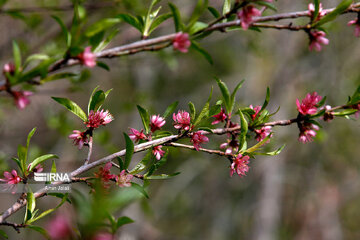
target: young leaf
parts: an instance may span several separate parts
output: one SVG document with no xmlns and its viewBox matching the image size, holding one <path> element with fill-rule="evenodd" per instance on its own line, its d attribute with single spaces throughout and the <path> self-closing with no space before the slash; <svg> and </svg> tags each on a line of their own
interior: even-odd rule
<svg viewBox="0 0 360 240">
<path fill-rule="evenodd" d="M 188 103 L 188 104 L 190 111 L 190 119 L 193 121 L 191 122 L 195 121 L 196 113 L 195 105 L 191 102 Z"/>
<path fill-rule="evenodd" d="M 192 43 L 190 47 L 194 50 L 198 51 L 200 54 L 204 56 L 207 61 L 211 64 L 213 64 L 214 63 L 212 58 L 210 54 L 195 41 L 191 41 L 191 43 Z"/>
<path fill-rule="evenodd" d="M 245 153 L 251 153 L 257 150 L 262 146 L 271 138 L 271 134 L 270 134 L 261 141 L 256 144 L 250 148 L 246 149 Z"/>
<path fill-rule="evenodd" d="M 51 172 L 50 170 L 51 173 L 56 173 L 57 171 L 56 167 L 56 163 L 54 159 L 52 162 Z"/>
<path fill-rule="evenodd" d="M 358 86 L 358 87 L 351 98 L 350 99 L 348 103 L 349 105 L 358 103 L 360 100 L 360 86 Z"/>
<path fill-rule="evenodd" d="M 219 18 L 221 16 L 219 12 L 213 7 L 209 6 L 208 9 L 211 14 L 216 18 Z"/>
<path fill-rule="evenodd" d="M 59 158 L 56 155 L 52 154 L 47 154 L 42 156 L 41 156 L 35 159 L 31 164 L 29 171 L 30 172 L 39 164 L 40 164 L 45 161 L 52 158 Z"/>
<path fill-rule="evenodd" d="M 100 61 L 96 61 L 96 65 L 101 68 L 102 68 L 107 71 L 110 71 L 110 67 L 105 63 Z"/>
<path fill-rule="evenodd" d="M 153 180 L 159 180 L 168 179 L 180 174 L 180 172 L 178 172 L 171 174 L 167 174 L 153 175 L 146 177 L 144 177 L 144 179 Z"/>
<path fill-rule="evenodd" d="M 270 90 L 268 86 L 267 88 L 266 97 L 264 102 L 261 108 L 260 112 L 262 112 L 267 106 L 269 102 L 270 98 Z"/>
<path fill-rule="evenodd" d="M 25 147 L 21 145 L 19 145 L 17 150 L 17 154 L 21 164 L 21 168 L 23 172 L 25 171 L 27 166 L 26 167 L 27 155 L 27 151 L 26 147 Z"/>
<path fill-rule="evenodd" d="M 210 116 L 209 115 L 209 111 L 210 101 L 212 96 L 213 88 L 211 88 L 211 91 L 208 99 L 202 110 L 199 115 L 196 119 L 194 123 L 194 127 L 195 126 L 199 123 L 200 123 L 200 121 L 206 117 Z"/>
<path fill-rule="evenodd" d="M 124 163 L 120 157 L 117 157 L 118 163 L 119 163 L 120 171 L 121 171 L 125 169 L 124 167 Z"/>
<path fill-rule="evenodd" d="M 137 104 L 137 108 L 139 112 L 140 116 L 142 120 L 142 122 L 144 126 L 145 132 L 147 133 L 149 132 L 150 118 L 150 117 L 147 110 L 138 105 Z"/>
<path fill-rule="evenodd" d="M 50 236 L 49 235 L 44 228 L 40 227 L 41 226 L 28 225 L 27 227 L 40 233 L 47 239 L 50 239 Z"/>
<path fill-rule="evenodd" d="M 137 29 L 141 32 L 142 32 L 143 27 L 141 23 L 140 23 L 138 19 L 133 16 L 129 14 L 120 14 L 115 17 L 122 19 L 125 22 L 131 25 Z"/>
<path fill-rule="evenodd" d="M 116 225 L 116 229 L 117 229 L 122 226 L 126 224 L 132 223 L 135 221 L 130 218 L 125 216 L 123 217 L 118 218 Z"/>
<path fill-rule="evenodd" d="M 231 5 L 232 1 L 230 0 L 224 0 L 223 9 L 223 15 L 224 15 L 229 12 L 230 12 L 231 8 Z"/>
<path fill-rule="evenodd" d="M 314 7 L 315 5 L 314 13 L 312 19 L 312 21 L 316 20 L 318 16 L 320 8 L 320 0 L 314 0 Z"/>
<path fill-rule="evenodd" d="M 230 104 L 230 112 L 232 112 L 235 104 L 235 100 L 237 91 L 240 89 L 245 80 L 242 80 L 235 88 L 231 95 Z"/>
<path fill-rule="evenodd" d="M 94 24 L 93 24 L 85 31 L 85 35 L 90 38 L 91 37 L 107 29 L 120 22 L 121 22 L 121 19 L 119 18 L 107 18 L 99 21 Z"/>
<path fill-rule="evenodd" d="M 181 21 L 181 17 L 180 13 L 178 9 L 175 4 L 169 3 L 169 6 L 173 16 L 175 27 L 175 31 L 178 32 L 182 30 L 183 29 L 183 25 Z"/>
<path fill-rule="evenodd" d="M 276 6 L 269 2 L 265 1 L 256 1 L 256 4 L 263 6 L 265 6 L 265 7 L 270 9 L 276 12 L 277 10 Z"/>
<path fill-rule="evenodd" d="M 70 47 L 71 43 L 71 33 L 70 33 L 65 25 L 62 20 L 58 17 L 54 15 L 50 16 L 59 24 L 62 30 L 63 34 L 65 38 L 67 47 Z"/>
<path fill-rule="evenodd" d="M 335 18 L 346 10 L 347 10 L 350 5 L 352 4 L 353 0 L 343 0 L 335 9 L 326 15 L 321 19 L 318 21 L 314 23 L 313 23 L 312 27 L 318 27 L 326 23 L 335 19 Z"/>
<path fill-rule="evenodd" d="M 17 158 L 13 158 L 15 157 L 11 158 L 14 162 L 15 161 L 19 168 L 22 173 L 24 173 L 24 170 L 22 165 L 21 164 L 20 160 Z"/>
<path fill-rule="evenodd" d="M 168 152 L 166 152 L 164 156 L 158 161 L 157 161 L 150 167 L 148 172 L 144 175 L 147 177 L 152 175 L 156 170 L 162 166 L 167 162 L 167 158 Z"/>
<path fill-rule="evenodd" d="M 85 113 L 77 104 L 70 100 L 65 98 L 52 97 L 55 101 L 62 105 L 70 111 L 81 119 L 85 122 L 87 121 L 87 117 Z"/>
<path fill-rule="evenodd" d="M 222 94 L 225 106 L 226 109 L 228 113 L 232 113 L 230 111 L 230 103 L 231 103 L 229 90 L 228 89 L 225 83 L 220 80 L 219 78 L 215 78 L 220 89 Z"/>
<path fill-rule="evenodd" d="M 239 146 L 239 150 L 240 148 L 241 150 L 246 142 L 246 136 L 248 129 L 248 124 L 241 110 L 239 108 L 238 114 L 239 112 L 241 125 L 241 130 L 239 138 L 240 139 Z"/>
<path fill-rule="evenodd" d="M 134 152 L 134 144 L 130 138 L 125 132 L 124 135 L 124 136 L 126 144 L 126 150 L 125 159 L 124 168 L 126 169 L 128 168 L 130 163 L 132 159 L 132 156 Z"/>
<path fill-rule="evenodd" d="M 216 115 L 217 114 L 221 111 L 221 105 L 217 105 L 217 104 L 213 106 L 212 106 L 209 111 L 209 117 L 212 116 Z"/>
<path fill-rule="evenodd" d="M 173 113 L 178 105 L 178 101 L 176 101 L 169 106 L 168 107 L 165 111 L 163 115 L 164 118 L 166 118 L 172 113 Z"/>
<path fill-rule="evenodd" d="M 206 9 L 207 9 L 208 4 L 208 0 L 198 0 L 198 1 L 192 14 L 190 18 L 189 23 L 187 27 L 187 29 L 190 29 L 197 21 L 204 11 Z"/>
<path fill-rule="evenodd" d="M 93 51 L 95 53 L 96 53 L 102 50 L 107 47 L 107 46 L 111 41 L 117 34 L 119 31 L 120 30 L 116 29 L 114 30 L 107 36 L 105 40 L 104 40 L 99 44 L 98 45 Z M 97 65 L 99 62 L 98 60 Z M 102 66 L 100 65 L 99 65 L 100 67 Z"/>
<path fill-rule="evenodd" d="M 89 114 L 91 110 L 96 111 L 101 107 L 105 99 L 105 93 L 101 90 L 97 90 L 97 88 L 99 87 L 96 87 L 93 92 L 90 98 L 88 106 L 88 114 Z M 97 91 L 95 92 L 96 89 Z"/>
<path fill-rule="evenodd" d="M 136 183 L 132 182 L 131 185 L 132 187 L 138 191 L 147 198 L 149 198 L 148 194 L 147 193 L 144 188 L 145 187 L 143 187 Z"/>
<path fill-rule="evenodd" d="M 42 79 L 40 81 L 41 84 L 52 81 L 61 79 L 68 78 L 76 76 L 77 75 L 73 73 L 61 72 L 63 73 L 59 73 L 53 74 Z"/>
<path fill-rule="evenodd" d="M 151 150 L 148 151 L 148 152 L 142 160 L 131 170 L 130 171 L 129 173 L 131 174 L 135 174 L 140 172 L 146 169 L 146 168 L 149 163 L 153 158 L 153 155 Z"/>
<path fill-rule="evenodd" d="M 19 70 L 21 66 L 21 56 L 20 49 L 17 43 L 15 42 L 17 41 L 13 41 L 13 53 L 15 68 L 15 70 L 16 74 Z"/>
<path fill-rule="evenodd" d="M 169 13 L 161 15 L 158 17 L 153 21 L 149 30 L 149 34 L 150 34 L 162 23 L 173 16 L 172 13 Z"/>
<path fill-rule="evenodd" d="M 274 156 L 280 154 L 283 149 L 285 146 L 285 144 L 283 145 L 279 148 L 274 151 L 270 152 L 263 152 L 265 153 L 261 152 L 253 152 L 253 154 L 258 155 Z"/>
</svg>

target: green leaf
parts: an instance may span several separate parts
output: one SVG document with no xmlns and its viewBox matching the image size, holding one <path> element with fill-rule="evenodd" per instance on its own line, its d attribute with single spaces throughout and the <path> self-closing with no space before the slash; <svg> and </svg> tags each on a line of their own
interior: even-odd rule
<svg viewBox="0 0 360 240">
<path fill-rule="evenodd" d="M 314 14 L 312 20 L 313 22 L 316 18 L 317 19 L 319 13 L 320 7 L 320 0 L 314 0 L 314 4 L 315 8 Z"/>
<path fill-rule="evenodd" d="M 251 153 L 257 150 L 262 146 L 267 143 L 267 142 L 271 137 L 272 134 L 270 134 L 261 141 L 256 144 L 250 148 L 246 149 L 245 153 Z"/>
<path fill-rule="evenodd" d="M 153 175 L 146 177 L 144 177 L 144 179 L 153 180 L 159 180 L 168 179 L 180 174 L 180 172 L 178 172 L 171 174 L 167 174 Z"/>
<path fill-rule="evenodd" d="M 333 115 L 336 116 L 345 116 L 353 114 L 357 112 L 359 110 L 355 109 L 347 109 L 345 110 L 344 110 L 340 112 L 333 112 Z"/>
<path fill-rule="evenodd" d="M 19 71 L 21 67 L 21 62 L 22 62 L 21 58 L 21 54 L 20 49 L 17 43 L 15 42 L 17 41 L 13 41 L 13 54 L 15 67 L 15 71 L 16 73 L 19 72 Z"/>
<path fill-rule="evenodd" d="M 221 16 L 219 12 L 213 7 L 209 6 L 208 9 L 211 14 L 216 18 L 219 18 Z"/>
<path fill-rule="evenodd" d="M 105 40 L 104 40 L 99 44 L 98 45 L 93 51 L 95 53 L 102 51 L 103 49 L 107 47 L 107 46 L 111 41 L 117 34 L 119 31 L 120 30 L 116 29 L 114 30 L 107 36 Z M 103 66 L 99 65 L 97 65 L 101 67 Z M 96 62 L 99 63 L 99 61 Z"/>
<path fill-rule="evenodd" d="M 88 106 L 88 115 L 92 109 L 95 112 L 101 107 L 104 102 L 106 98 L 105 93 L 101 90 L 97 90 L 98 87 L 96 87 L 93 91 L 93 92 L 90 98 Z"/>
<path fill-rule="evenodd" d="M 148 133 L 149 131 L 150 122 L 150 118 L 149 114 L 147 110 L 138 105 L 137 104 L 137 108 L 139 112 L 140 116 L 142 120 L 142 122 L 144 126 L 145 132 Z"/>
<path fill-rule="evenodd" d="M 167 162 L 167 158 L 168 152 L 166 152 L 162 158 L 158 161 L 154 161 L 156 162 L 150 167 L 148 172 L 144 175 L 147 177 L 152 175 L 156 170 L 162 166 Z"/>
<path fill-rule="evenodd" d="M 68 193 L 47 193 L 47 195 L 53 196 L 58 198 L 63 199 L 65 195 L 65 197 L 67 202 L 71 204 L 72 203 L 70 199 L 69 198 Z"/>
<path fill-rule="evenodd" d="M 198 1 L 192 14 L 190 18 L 189 23 L 187 27 L 187 29 L 192 29 L 190 28 L 194 25 L 205 10 L 206 9 L 207 9 L 208 4 L 208 0 L 198 0 Z"/>
<path fill-rule="evenodd" d="M 107 19 L 102 19 L 94 24 L 93 24 L 85 31 L 85 35 L 88 37 L 91 37 L 107 29 L 120 22 L 121 22 L 121 19 L 119 18 L 105 18 Z"/>
<path fill-rule="evenodd" d="M 33 192 L 29 192 L 28 194 L 27 192 L 27 203 L 28 211 L 29 209 L 31 213 L 33 213 L 35 209 L 36 205 L 36 202 Z"/>
<path fill-rule="evenodd" d="M 171 3 L 169 3 L 169 6 L 173 16 L 175 28 L 175 31 L 178 32 L 182 30 L 183 29 L 183 25 L 181 20 L 181 16 L 179 11 L 177 7 L 175 7 L 177 6 Z"/>
<path fill-rule="evenodd" d="M 210 54 L 195 41 L 190 41 L 192 42 L 191 47 L 191 49 L 195 50 L 205 57 L 206 60 L 211 64 L 213 64 L 214 63 L 212 58 Z"/>
<path fill-rule="evenodd" d="M 285 144 L 283 145 L 279 148 L 274 151 L 270 152 L 263 152 L 265 153 L 261 152 L 255 152 L 252 154 L 259 155 L 274 156 L 280 154 L 283 149 L 285 146 Z"/>
<path fill-rule="evenodd" d="M 153 21 L 149 30 L 149 34 L 150 34 L 162 23 L 173 16 L 173 14 L 172 13 L 169 13 L 161 15 L 158 17 Z"/>
<path fill-rule="evenodd" d="M 40 233 L 47 239 L 50 239 L 50 237 L 44 228 L 43 228 L 39 226 L 30 225 L 28 226 L 27 227 Z"/>
<path fill-rule="evenodd" d="M 241 130 L 239 138 L 240 140 L 239 145 L 239 149 L 242 149 L 244 145 L 246 142 L 246 135 L 248 131 L 248 124 L 241 110 L 239 108 L 238 114 L 239 112 L 240 118 L 241 127 L 240 131 Z"/>
<path fill-rule="evenodd" d="M 148 151 L 148 152 L 142 160 L 130 171 L 128 172 L 131 174 L 135 174 L 140 172 L 146 169 L 146 168 L 149 163 L 153 158 L 153 155 L 151 150 Z"/>
<path fill-rule="evenodd" d="M 256 4 L 263 6 L 265 6 L 265 7 L 270 9 L 276 12 L 277 10 L 276 6 L 269 2 L 263 1 L 256 1 Z"/>
<path fill-rule="evenodd" d="M 124 167 L 126 169 L 128 168 L 130 163 L 132 159 L 132 156 L 134 152 L 134 144 L 130 138 L 126 133 L 123 133 L 124 135 L 125 140 L 126 144 L 126 151 Z"/>
<path fill-rule="evenodd" d="M 55 100 L 55 101 L 62 105 L 85 122 L 87 121 L 87 117 L 85 113 L 77 104 L 70 100 L 66 98 L 51 97 Z"/>
<path fill-rule="evenodd" d="M 71 43 L 71 39 L 72 39 L 71 33 L 70 33 L 65 25 L 62 20 L 58 17 L 54 15 L 50 16 L 60 25 L 62 32 L 65 38 L 67 47 L 70 47 Z"/>
<path fill-rule="evenodd" d="M 47 154 L 42 156 L 41 156 L 35 159 L 31 164 L 29 171 L 30 172 L 39 164 L 40 164 L 45 161 L 52 158 L 59 158 L 56 155 L 52 154 Z"/>
<path fill-rule="evenodd" d="M 134 222 L 135 221 L 130 218 L 125 216 L 122 217 L 118 218 L 116 225 L 116 229 L 117 229 L 122 226 L 126 224 L 129 224 Z"/>
<path fill-rule="evenodd" d="M 215 105 L 211 107 L 209 111 L 209 117 L 212 116 L 216 115 L 216 114 L 220 113 L 221 109 L 221 105 Z"/>
<path fill-rule="evenodd" d="M 8 235 L 2 230 L 0 230 L 0 235 L 5 238 L 8 239 Z"/>
<path fill-rule="evenodd" d="M 235 100 L 237 91 L 240 89 L 245 80 L 242 80 L 235 88 L 231 95 L 230 102 L 230 112 L 232 112 L 235 104 Z"/>
<path fill-rule="evenodd" d="M 115 17 L 119 18 L 125 22 L 131 25 L 137 29 L 141 32 L 142 32 L 143 27 L 141 23 L 138 20 L 138 19 L 133 16 L 129 14 L 120 14 Z"/>
<path fill-rule="evenodd" d="M 200 127 L 197 129 L 201 130 L 211 133 L 213 133 L 212 129 L 211 129 L 207 127 Z"/>
<path fill-rule="evenodd" d="M 266 97 L 260 111 L 261 113 L 266 108 L 269 102 L 270 98 L 270 90 L 268 86 L 267 88 Z"/>
<path fill-rule="evenodd" d="M 31 61 L 36 61 L 34 60 L 40 61 L 47 60 L 51 58 L 47 55 L 45 54 L 33 54 L 29 56 L 28 56 L 25 61 L 24 65 L 24 69 Z"/>
<path fill-rule="evenodd" d="M 124 170 L 125 169 L 124 164 L 124 163 L 120 157 L 117 157 L 118 163 L 119 163 L 120 171 Z"/>
<path fill-rule="evenodd" d="M 14 162 L 15 161 L 22 173 L 24 174 L 24 170 L 22 165 L 21 164 L 20 160 L 17 158 L 13 158 L 15 157 L 11 158 Z"/>
<path fill-rule="evenodd" d="M 204 118 L 209 116 L 209 111 L 210 101 L 212 96 L 213 88 L 211 88 L 210 94 L 207 101 L 204 106 L 198 117 L 196 119 L 194 123 L 194 127 L 195 126 L 203 120 Z"/>
<path fill-rule="evenodd" d="M 29 221 L 28 222 L 28 223 L 32 223 L 40 219 L 53 212 L 63 205 L 68 199 L 68 194 L 66 194 L 68 193 L 64 194 L 61 201 L 55 208 L 49 209 L 41 213 L 41 214 L 34 218 Z"/>
<path fill-rule="evenodd" d="M 228 113 L 231 113 L 230 108 L 231 101 L 230 98 L 230 94 L 228 89 L 225 83 L 220 80 L 219 78 L 215 78 L 220 89 L 222 94 L 225 106 L 226 109 Z"/>
<path fill-rule="evenodd" d="M 131 188 L 132 187 L 138 191 L 147 198 L 149 198 L 149 197 L 147 193 L 144 188 L 145 187 L 143 187 L 136 183 L 132 182 L 131 184 Z"/>
<path fill-rule="evenodd" d="M 62 73 L 58 73 L 54 74 L 51 75 L 46 77 L 46 78 L 41 79 L 40 83 L 43 84 L 47 82 L 48 82 L 61 79 L 68 78 L 76 76 L 77 75 L 73 73 L 63 72 Z"/>
<path fill-rule="evenodd" d="M 188 33 L 191 35 L 195 34 L 208 27 L 208 24 L 207 24 L 203 22 L 198 21 L 196 22 L 188 29 Z"/>
<path fill-rule="evenodd" d="M 232 1 L 230 0 L 224 0 L 223 9 L 223 15 L 227 14 L 229 11 L 230 13 Z"/>
<path fill-rule="evenodd" d="M 101 68 L 102 68 L 107 71 L 110 71 L 110 67 L 106 64 L 104 62 L 98 61 L 97 60 L 96 65 Z"/>
<path fill-rule="evenodd" d="M 335 19 L 335 18 L 346 10 L 347 10 L 350 5 L 352 4 L 353 0 L 343 0 L 333 11 L 325 15 L 323 18 L 316 22 L 312 24 L 312 27 L 316 28 L 326 23 Z"/>
<path fill-rule="evenodd" d="M 193 123 L 195 121 L 196 113 L 195 105 L 191 102 L 188 103 L 188 104 L 190 112 L 190 118 Z"/>
<path fill-rule="evenodd" d="M 163 115 L 164 118 L 166 118 L 173 113 L 178 105 L 178 101 L 176 101 L 173 103 L 169 106 L 168 106 Z"/>
<path fill-rule="evenodd" d="M 350 105 L 358 103 L 360 100 L 360 86 L 358 86 L 358 87 L 351 98 L 350 99 L 348 103 Z"/>
<path fill-rule="evenodd" d="M 56 163 L 54 159 L 52 162 L 51 172 L 50 170 L 51 173 L 56 173 L 57 171 L 56 167 Z"/>
<path fill-rule="evenodd" d="M 24 173 L 25 172 L 27 167 L 26 164 L 27 155 L 27 151 L 26 147 L 22 146 L 23 145 L 19 145 L 17 151 L 18 158 L 20 161 L 21 165 L 21 169 Z"/>
</svg>

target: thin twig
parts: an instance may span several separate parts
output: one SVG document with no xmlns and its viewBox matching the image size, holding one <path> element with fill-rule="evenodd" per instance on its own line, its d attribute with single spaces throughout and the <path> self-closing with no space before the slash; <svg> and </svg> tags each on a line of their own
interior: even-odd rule
<svg viewBox="0 0 360 240">
<path fill-rule="evenodd" d="M 0 225 L 9 226 L 13 227 L 15 231 L 18 231 L 16 232 L 20 233 L 20 228 L 24 228 L 28 225 L 22 224 L 20 224 L 12 223 L 4 221 L 5 222 L 0 222 Z"/>
</svg>

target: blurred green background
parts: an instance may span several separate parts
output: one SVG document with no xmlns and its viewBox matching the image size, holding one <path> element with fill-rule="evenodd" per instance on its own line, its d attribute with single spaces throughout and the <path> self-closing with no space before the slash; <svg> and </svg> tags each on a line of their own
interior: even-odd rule
<svg viewBox="0 0 360 240">
<path fill-rule="evenodd" d="M 115 121 L 95 133 L 94 160 L 124 148 L 123 132 L 128 132 L 128 127 L 141 128 L 141 121 L 136 109 L 136 103 L 149 109 L 153 113 L 162 113 L 168 105 L 177 100 L 180 102 L 179 109 L 187 109 L 187 101 L 193 101 L 199 110 L 207 99 L 211 86 L 215 87 L 213 102 L 220 96 L 213 76 L 219 77 L 232 88 L 244 78 L 245 83 L 238 93 L 238 106 L 262 105 L 268 85 L 271 91 L 270 111 L 282 107 L 272 120 L 289 119 L 297 116 L 295 98 L 302 99 L 307 92 L 317 91 L 322 96 L 327 95 L 327 103 L 333 106 L 344 104 L 360 83 L 360 41 L 353 36 L 353 28 L 345 25 L 357 14 L 346 14 L 327 26 L 330 43 L 321 53 L 308 52 L 308 38 L 305 33 L 273 30 L 253 31 L 231 31 L 225 34 L 216 32 L 201 42 L 213 57 L 214 64 L 210 65 L 200 54 L 191 51 L 187 54 L 173 52 L 171 48 L 155 53 L 143 53 L 104 61 L 112 68 L 110 72 L 97 68 L 72 67 L 71 71 L 79 73 L 82 77 L 52 82 L 38 87 L 28 107 L 22 111 L 15 108 L 11 98 L 0 92 L 0 172 L 16 167 L 10 159 L 16 155 L 17 144 L 25 144 L 26 134 L 34 127 L 39 128 L 31 143 L 33 156 L 39 153 L 53 153 L 58 155 L 57 165 L 58 171 L 66 172 L 80 166 L 87 153 L 85 149 L 78 151 L 67 137 L 73 129 L 82 129 L 82 123 L 52 100 L 49 96 L 68 97 L 84 108 L 93 89 L 98 85 L 105 90 L 113 88 L 105 107 L 115 116 Z M 118 239 L 207 239 L 211 240 L 226 239 L 360 239 L 360 133 L 359 122 L 340 118 L 324 124 L 314 143 L 302 144 L 297 141 L 298 131 L 296 126 L 274 128 L 275 135 L 269 147 L 275 148 L 286 142 L 286 147 L 280 155 L 273 157 L 261 157 L 251 160 L 249 173 L 245 178 L 229 177 L 228 159 L 181 149 L 171 149 L 168 163 L 161 171 L 167 173 L 178 171 L 183 172 L 174 178 L 163 181 L 153 181 L 149 189 L 150 200 L 137 201 L 120 214 L 133 218 L 136 222 L 121 228 L 117 235 Z M 4 5 L 3 9 L 40 7 L 18 16 L 0 13 L 0 66 L 12 59 L 11 41 L 16 40 L 20 45 L 24 56 L 40 52 L 51 54 L 65 48 L 60 28 L 52 18 L 52 14 L 62 17 L 67 25 L 71 24 L 72 10 L 54 11 L 42 7 L 47 6 L 70 6 L 70 1 L 20 1 L 13 0 Z M 87 26 L 104 17 L 109 17 L 125 12 L 136 14 L 143 13 L 150 2 L 141 0 L 96 1 L 84 1 L 87 17 Z M 138 40 L 141 36 L 127 24 L 118 24 L 119 34 L 110 45 L 116 46 Z M 305 10 L 309 1 L 277 1 L 278 13 Z M 19 236 L 11 229 L 7 229 L 11 239 L 39 239 L 39 234 L 25 229 Z M 195 4 L 192 0 L 172 1 L 178 5 L 184 17 L 189 16 Z M 175 31 L 171 20 L 167 20 L 152 36 L 157 36 Z M 1 194 L 0 198 L 1 208 L 3 212 L 18 197 Z M 207 146 L 216 149 L 227 137 L 215 137 Z M 39 204 L 45 209 L 53 204 L 51 200 L 41 199 Z M 322 1 L 324 8 L 334 7 L 339 1 Z M 220 9 L 223 1 L 211 0 L 210 5 Z M 60 211 L 71 212 L 71 206 L 63 206 Z M 163 12 L 168 12 L 167 1 L 163 0 Z M 20 222 L 22 218 L 19 212 L 12 220 Z M 165 129 L 173 129 L 169 118 Z M 211 15 L 207 14 L 202 21 L 209 21 Z M 141 158 L 135 155 L 133 164 Z M 304 19 L 292 22 L 304 23 Z M 264 14 L 274 14 L 268 10 Z M 46 218 L 40 225 L 46 224 Z"/>
</svg>

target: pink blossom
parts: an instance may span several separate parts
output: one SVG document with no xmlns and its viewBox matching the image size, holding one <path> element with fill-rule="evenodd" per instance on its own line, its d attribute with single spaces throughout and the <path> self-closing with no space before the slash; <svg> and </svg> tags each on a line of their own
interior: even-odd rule
<svg viewBox="0 0 360 240">
<path fill-rule="evenodd" d="M 180 33 L 177 33 L 173 41 L 173 49 L 185 53 L 189 52 L 188 51 L 189 46 L 190 48 L 191 42 L 189 39 L 189 35 L 187 33 L 183 33 L 179 32 Z"/>
<path fill-rule="evenodd" d="M 174 128 L 178 129 L 182 129 L 186 131 L 190 130 L 190 114 L 188 112 L 184 111 L 178 111 L 178 113 L 177 114 L 173 113 L 173 119 L 175 123 L 174 124 Z"/>
<path fill-rule="evenodd" d="M 84 145 L 88 143 L 88 140 L 86 132 L 82 132 L 78 130 L 73 130 L 73 134 L 69 135 L 69 138 L 74 140 L 74 145 L 78 145 L 78 148 L 81 149 Z"/>
<path fill-rule="evenodd" d="M 319 5 L 319 10 L 318 15 L 316 19 L 316 21 L 320 20 L 325 14 L 326 16 L 326 11 L 323 10 L 321 2 Z M 308 4 L 309 15 L 312 19 L 314 17 L 315 9 L 315 7 L 313 3 L 309 3 L 311 4 Z"/>
<path fill-rule="evenodd" d="M 241 9 L 237 14 L 238 17 L 241 21 L 241 27 L 246 31 L 253 22 L 253 17 L 260 16 L 261 16 L 261 11 L 251 5 L 247 5 Z"/>
<path fill-rule="evenodd" d="M 135 142 L 140 142 L 138 141 L 146 139 L 146 135 L 142 132 L 145 130 L 141 130 L 140 132 L 137 130 L 133 128 L 130 128 L 130 132 L 129 135 L 130 139 L 131 139 Z"/>
<path fill-rule="evenodd" d="M 15 71 L 15 67 L 14 63 L 10 62 L 8 63 L 6 63 L 3 67 L 3 74 L 5 75 L 7 73 L 10 75 L 14 75 Z"/>
<path fill-rule="evenodd" d="M 312 94 L 308 93 L 304 99 L 302 100 L 301 105 L 299 99 L 296 100 L 296 102 L 297 108 L 300 114 L 304 115 L 311 114 L 315 114 L 317 111 L 317 107 L 316 105 L 321 101 L 322 97 L 317 94 L 317 92 L 313 92 Z"/>
<path fill-rule="evenodd" d="M 109 234 L 111 233 L 106 233 L 102 232 L 104 233 L 98 233 L 90 240 L 113 240 L 113 235 Z"/>
<path fill-rule="evenodd" d="M 232 152 L 237 153 L 239 149 L 239 142 L 235 139 L 233 140 L 227 140 L 227 142 L 220 145 L 220 149 L 225 149 L 225 154 L 230 154 L 234 153 Z"/>
<path fill-rule="evenodd" d="M 244 176 L 246 176 L 246 171 L 247 173 L 249 169 L 249 165 L 248 167 L 250 157 L 248 156 L 242 156 L 241 154 L 237 154 L 239 155 L 233 161 L 230 167 L 230 176 L 232 177 L 235 172 L 241 177 Z"/>
<path fill-rule="evenodd" d="M 109 188 L 110 186 L 111 185 L 107 184 L 111 179 L 117 179 L 117 176 L 113 174 L 111 174 L 110 170 L 112 166 L 112 164 L 113 163 L 109 162 L 105 164 L 104 167 L 100 167 L 99 171 L 96 173 L 93 174 L 102 181 L 103 185 L 105 188 Z"/>
<path fill-rule="evenodd" d="M 102 125 L 105 125 L 109 123 L 114 119 L 112 115 L 107 111 L 109 110 L 104 111 L 104 110 L 93 112 L 95 111 L 91 110 L 88 117 L 88 121 L 86 122 L 85 123 L 87 127 L 96 128 L 97 128 Z"/>
<path fill-rule="evenodd" d="M 130 187 L 131 185 L 131 180 L 133 179 L 133 175 L 129 174 L 126 173 L 125 170 L 122 170 L 118 176 L 116 176 L 116 181 L 118 186 L 121 187 Z"/>
<path fill-rule="evenodd" d="M 38 172 L 39 173 L 43 171 L 43 168 L 41 164 L 39 164 L 34 168 L 31 170 L 34 172 Z M 27 168 L 27 171 L 28 173 L 31 166 L 31 163 L 30 163 Z"/>
<path fill-rule="evenodd" d="M 322 45 L 327 45 L 329 44 L 329 40 L 325 37 L 326 35 L 326 33 L 322 31 L 315 30 L 310 32 L 309 31 L 309 36 L 310 40 L 309 49 L 311 51 L 315 49 L 318 52 L 322 50 Z"/>
<path fill-rule="evenodd" d="M 301 129 L 298 140 L 303 143 L 310 142 L 314 141 L 313 140 L 312 138 L 316 136 L 316 131 L 320 129 L 319 128 L 317 125 L 313 124 L 303 124 L 305 125 L 301 126 Z"/>
<path fill-rule="evenodd" d="M 191 137 L 191 140 L 190 140 L 193 144 L 194 147 L 198 152 L 200 147 L 201 147 L 200 144 L 205 143 L 209 141 L 209 139 L 199 131 L 198 131 L 194 133 L 193 133 Z"/>
<path fill-rule="evenodd" d="M 68 219 L 61 215 L 58 215 L 51 219 L 46 228 L 48 233 L 49 234 L 51 239 L 58 240 L 66 239 L 72 235 L 72 230 L 71 225 Z"/>
<path fill-rule="evenodd" d="M 213 117 L 216 119 L 210 124 L 214 125 L 217 124 L 221 122 L 224 122 L 227 118 L 227 114 L 226 116 L 225 111 L 222 107 L 220 113 L 217 114 L 212 116 Z"/>
<path fill-rule="evenodd" d="M 86 66 L 91 68 L 95 66 L 96 64 L 96 56 L 95 54 L 91 52 L 91 47 L 89 46 L 90 47 L 86 47 L 84 51 L 77 56 L 81 63 Z"/>
<path fill-rule="evenodd" d="M 255 137 L 258 142 L 262 141 L 264 139 L 268 136 L 270 135 L 272 128 L 271 126 L 265 126 L 267 127 L 263 127 L 260 129 L 256 129 L 254 130 L 256 134 L 256 137 Z"/>
<path fill-rule="evenodd" d="M 166 122 L 164 119 L 165 118 L 160 117 L 160 115 L 152 115 L 150 121 L 151 119 L 150 123 L 151 131 L 154 132 L 157 130 L 160 130 L 161 128 Z"/>
<path fill-rule="evenodd" d="M 360 35 L 360 23 L 359 19 L 357 19 L 349 21 L 347 25 L 350 26 L 355 25 L 354 35 L 357 37 L 359 37 Z"/>
<path fill-rule="evenodd" d="M 10 174 L 10 172 L 6 171 L 3 173 L 5 178 L 6 179 L 0 179 L 1 182 L 5 182 L 10 185 L 15 185 L 22 181 L 21 177 L 18 175 L 16 170 L 12 170 Z"/>
<path fill-rule="evenodd" d="M 20 109 L 24 109 L 28 104 L 30 104 L 29 96 L 33 95 L 33 93 L 29 91 L 12 91 L 12 94 L 14 98 L 16 106 Z"/>
<path fill-rule="evenodd" d="M 258 105 L 258 106 L 253 107 L 253 105 L 250 105 L 249 108 L 255 111 L 255 113 L 251 115 L 252 120 L 255 120 L 262 107 Z"/>
<path fill-rule="evenodd" d="M 154 156 L 155 156 L 157 160 L 160 160 L 161 158 L 165 153 L 165 152 L 166 151 L 162 150 L 162 146 L 160 145 L 153 147 L 152 152 Z"/>
</svg>

